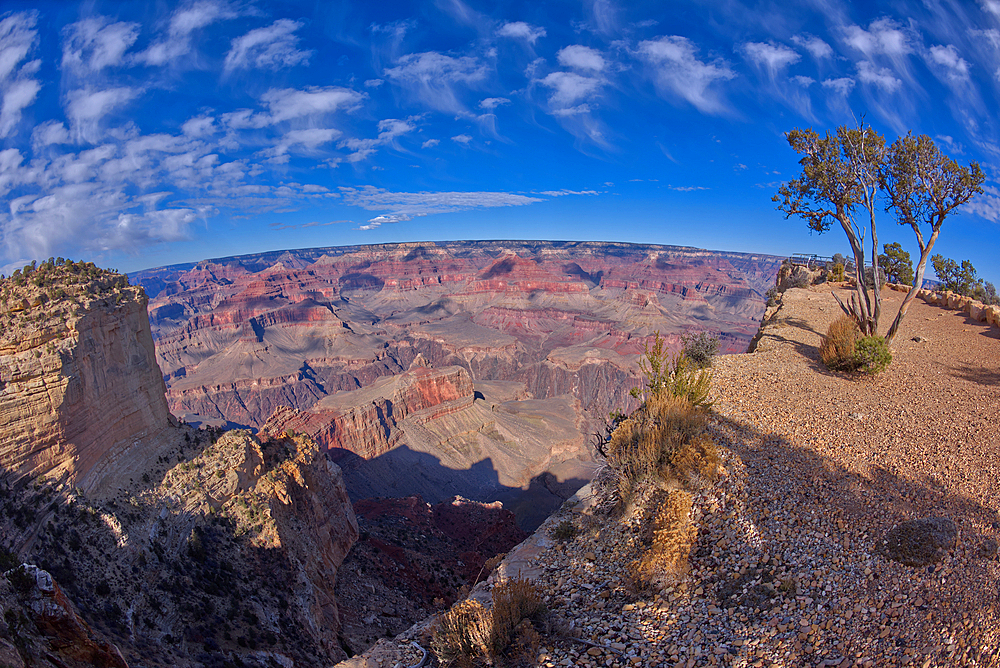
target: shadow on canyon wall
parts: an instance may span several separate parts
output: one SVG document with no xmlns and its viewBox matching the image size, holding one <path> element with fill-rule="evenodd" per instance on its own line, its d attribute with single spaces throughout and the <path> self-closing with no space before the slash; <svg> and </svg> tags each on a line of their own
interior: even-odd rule
<svg viewBox="0 0 1000 668">
<path fill-rule="evenodd" d="M 545 472 L 532 478 L 527 488 L 504 486 L 499 479 L 499 472 L 490 457 L 482 460 L 463 470 L 450 469 L 438 457 L 402 445 L 368 461 L 348 450 L 332 449 L 329 456 L 342 468 L 346 485 L 352 501 L 383 497 L 402 497 L 418 495 L 431 504 L 442 502 L 456 496 L 482 502 L 501 501 L 506 508 L 515 514 L 518 526 L 525 531 L 533 531 L 558 507 L 590 479 L 584 472 L 593 464 L 581 462 L 578 468 L 581 474 L 561 480 L 553 473 Z"/>
</svg>

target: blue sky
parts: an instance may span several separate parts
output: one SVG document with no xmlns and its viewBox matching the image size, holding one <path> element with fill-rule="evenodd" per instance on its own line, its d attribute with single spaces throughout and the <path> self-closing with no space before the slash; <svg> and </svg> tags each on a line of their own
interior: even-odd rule
<svg viewBox="0 0 1000 668">
<path fill-rule="evenodd" d="M 1000 0 L 852 3 L 823 0 L 749 3 L 737 0 L 654 2 L 349 2 L 100 2 L 4 2 L 0 28 L 0 272 L 52 255 L 90 259 L 122 271 L 269 249 L 402 241 L 501 238 L 634 241 L 783 254 L 808 251 L 827 255 L 848 249 L 841 231 L 811 236 L 802 220 L 785 220 L 770 200 L 779 184 L 798 173 L 797 158 L 782 136 L 794 126 L 828 130 L 862 117 L 891 140 L 908 130 L 929 136 L 960 162 L 980 161 L 987 176 L 986 193 L 946 224 L 936 250 L 954 259 L 970 259 L 986 279 L 1000 281 L 1000 126 L 997 114 L 1000 85 Z M 882 215 L 879 241 L 899 241 L 916 257 L 913 235 Z"/>
</svg>

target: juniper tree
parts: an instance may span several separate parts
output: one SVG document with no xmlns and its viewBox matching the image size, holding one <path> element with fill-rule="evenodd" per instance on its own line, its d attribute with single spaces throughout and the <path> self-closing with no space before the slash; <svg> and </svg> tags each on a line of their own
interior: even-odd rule
<svg viewBox="0 0 1000 668">
<path fill-rule="evenodd" d="M 855 292 L 847 305 L 837 297 L 843 311 L 855 320 L 863 335 L 877 335 L 881 306 L 880 285 L 865 272 L 866 237 L 870 234 L 871 276 L 880 276 L 875 210 L 878 200 L 884 198 L 886 211 L 894 214 L 899 225 L 908 225 L 914 232 L 920 252 L 915 278 L 885 338 L 890 344 L 922 282 L 926 265 L 945 219 L 955 210 L 982 192 L 983 172 L 976 162 L 964 168 L 942 153 L 928 136 L 908 134 L 886 147 L 884 138 L 870 127 L 840 126 L 835 133 L 821 137 L 811 129 L 790 131 L 786 136 L 791 147 L 801 155 L 802 174 L 782 186 L 773 198 L 787 218 L 795 215 L 804 218 L 812 231 L 824 233 L 837 221 L 845 232 L 854 255 L 856 281 Z"/>
</svg>

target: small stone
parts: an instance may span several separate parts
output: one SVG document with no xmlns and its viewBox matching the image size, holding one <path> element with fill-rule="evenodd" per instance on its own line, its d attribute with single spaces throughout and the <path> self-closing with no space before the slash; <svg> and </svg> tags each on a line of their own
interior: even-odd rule
<svg viewBox="0 0 1000 668">
<path fill-rule="evenodd" d="M 594 647 L 590 647 L 587 651 L 588 655 L 595 657 L 602 656 L 603 652 L 600 648 Z"/>
<path fill-rule="evenodd" d="M 584 555 L 584 559 L 588 561 L 595 561 L 596 559 L 596 554 L 593 552 L 586 552 Z"/>
</svg>

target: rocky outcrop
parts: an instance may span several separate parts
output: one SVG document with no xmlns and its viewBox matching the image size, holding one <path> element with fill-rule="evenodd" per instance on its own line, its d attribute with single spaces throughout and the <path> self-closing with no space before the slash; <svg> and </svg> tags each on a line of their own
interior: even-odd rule
<svg viewBox="0 0 1000 668">
<path fill-rule="evenodd" d="M 921 289 L 916 295 L 928 303 L 967 313 L 972 320 L 983 322 L 995 327 L 1000 327 L 1000 306 L 992 305 L 986 305 L 969 297 L 962 296 L 949 291 L 936 292 L 931 290 Z"/>
<path fill-rule="evenodd" d="M 49 573 L 32 564 L 24 564 L 0 576 L 0 597 L 5 613 L 0 634 L 0 665 L 16 668 L 28 665 L 43 667 L 76 668 L 90 667 L 107 668 L 129 668 L 118 648 L 94 631 L 80 616 L 73 605 Z M 15 640 L 16 645 L 5 641 L 4 636 Z"/>
<path fill-rule="evenodd" d="M 307 434 L 323 447 L 332 450 L 346 450 L 370 460 L 395 447 L 399 440 L 403 421 L 409 418 L 422 423 L 471 406 L 474 399 L 474 388 L 468 373 L 462 367 L 450 367 L 438 370 L 418 366 L 399 375 L 381 379 L 368 388 L 326 397 L 306 413 L 286 407 L 279 407 L 263 427 L 262 434 L 276 434 L 287 431 Z"/>
<path fill-rule="evenodd" d="M 142 288 L 128 286 L 125 277 L 93 270 L 85 276 L 66 267 L 35 270 L 30 280 L 5 279 L 3 286 L 6 309 L 0 314 L 4 327 L 0 336 L 0 468 L 19 475 L 54 477 L 89 491 L 96 491 L 111 472 L 130 471 L 171 437 L 174 424 L 165 400 L 165 387 L 156 359 L 146 311 L 147 301 Z M 44 286 L 34 285 L 37 278 L 44 279 Z"/>
</svg>

